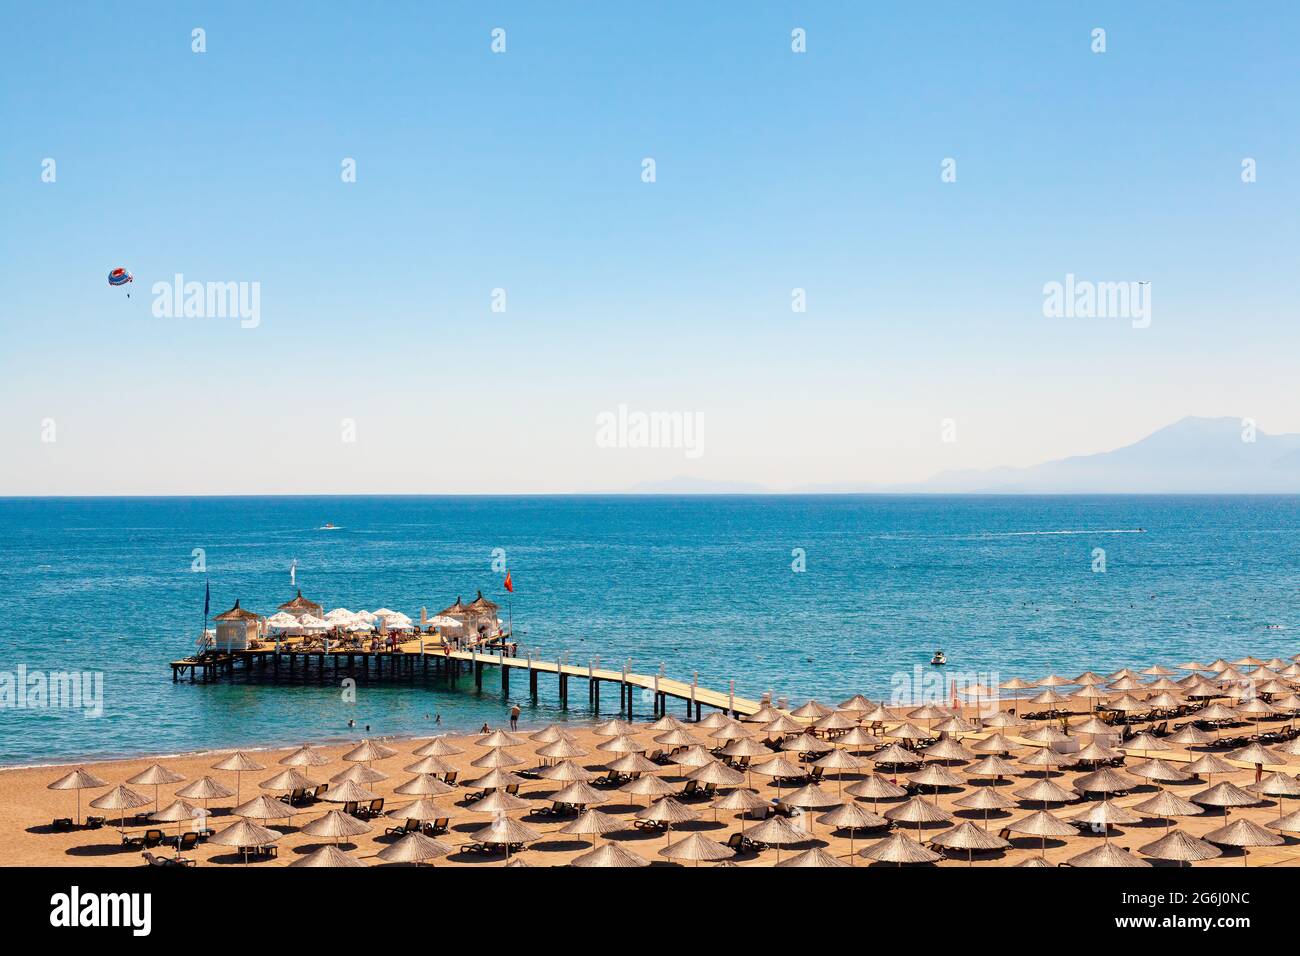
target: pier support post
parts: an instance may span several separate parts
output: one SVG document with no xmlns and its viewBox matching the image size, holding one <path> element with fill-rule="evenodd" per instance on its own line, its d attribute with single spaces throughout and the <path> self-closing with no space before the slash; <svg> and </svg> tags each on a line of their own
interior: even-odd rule
<svg viewBox="0 0 1300 956">
<path fill-rule="evenodd" d="M 505 663 L 503 658 L 501 666 L 501 688 L 503 695 L 509 695 L 509 674 L 510 668 Z"/>
<path fill-rule="evenodd" d="M 530 666 L 529 671 L 530 697 L 535 702 L 538 697 L 538 678 L 537 671 Z"/>
<path fill-rule="evenodd" d="M 567 709 L 568 699 L 568 679 L 569 675 L 565 673 L 560 673 L 558 682 L 560 702 L 562 709 Z"/>
<path fill-rule="evenodd" d="M 482 689 L 482 684 L 483 666 L 482 662 L 476 660 L 474 664 L 474 671 L 476 691 L 481 693 Z"/>
</svg>

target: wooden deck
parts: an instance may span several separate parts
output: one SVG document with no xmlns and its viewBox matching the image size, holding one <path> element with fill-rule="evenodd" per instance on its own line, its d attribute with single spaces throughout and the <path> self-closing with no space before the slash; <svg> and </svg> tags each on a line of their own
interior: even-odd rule
<svg viewBox="0 0 1300 956">
<path fill-rule="evenodd" d="M 509 693 L 512 673 L 528 679 L 530 697 L 538 699 L 540 676 L 554 676 L 561 706 L 567 707 L 571 679 L 587 682 L 590 709 L 599 713 L 602 685 L 614 685 L 619 689 L 619 714 L 629 719 L 636 715 L 638 697 L 649 693 L 654 717 L 665 715 L 670 698 L 685 703 L 687 719 L 700 719 L 703 707 L 715 708 L 739 716 L 755 713 L 763 706 L 762 702 L 680 680 L 657 676 L 506 654 L 501 648 L 448 651 L 441 646 L 427 641 L 422 651 L 419 640 L 410 640 L 395 651 L 374 651 L 350 649 L 304 650 L 290 644 L 252 650 L 206 653 L 170 663 L 173 681 L 212 682 L 243 672 L 248 678 L 272 683 L 351 678 L 372 681 L 412 680 L 418 677 L 443 677 L 455 687 L 463 677 L 473 676 L 476 690 L 481 691 L 486 669 L 496 668 L 503 695 Z"/>
</svg>

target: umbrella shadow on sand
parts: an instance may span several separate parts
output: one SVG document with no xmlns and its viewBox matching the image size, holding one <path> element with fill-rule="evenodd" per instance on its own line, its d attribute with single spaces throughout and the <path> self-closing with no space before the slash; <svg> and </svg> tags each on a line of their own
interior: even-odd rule
<svg viewBox="0 0 1300 956">
<path fill-rule="evenodd" d="M 544 852 L 570 852 L 594 849 L 589 841 L 578 838 L 560 839 L 539 841 L 529 845 L 529 850 Z"/>
<path fill-rule="evenodd" d="M 120 844 L 90 844 L 68 848 L 64 851 L 66 855 L 73 857 L 103 857 L 112 856 L 124 853 L 138 852 L 127 846 Z"/>
</svg>

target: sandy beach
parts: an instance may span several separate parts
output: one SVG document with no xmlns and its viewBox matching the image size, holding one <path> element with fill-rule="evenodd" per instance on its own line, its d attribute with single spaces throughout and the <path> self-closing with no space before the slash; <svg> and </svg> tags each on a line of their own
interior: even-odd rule
<svg viewBox="0 0 1300 956">
<path fill-rule="evenodd" d="M 704 865 L 768 866 L 798 858 L 809 865 L 832 865 L 819 851 L 847 865 L 893 866 L 857 854 L 902 835 L 941 854 L 933 863 L 943 866 L 1016 866 L 1037 859 L 1055 867 L 1107 844 L 1156 866 L 1179 865 L 1137 852 L 1165 836 L 1170 827 L 1198 840 L 1244 820 L 1275 836 L 1278 845 L 1251 845 L 1248 860 L 1236 846 L 1212 843 L 1221 852 L 1196 866 L 1288 867 L 1300 861 L 1297 836 L 1267 825 L 1300 808 L 1300 798 L 1253 793 L 1257 773 L 1275 789 L 1291 790 L 1300 757 L 1272 750 L 1261 771 L 1213 739 L 1283 731 L 1291 719 L 1236 720 L 1194 746 L 1157 740 L 1158 751 L 1126 746 L 1117 752 L 1104 749 L 1108 739 L 1077 730 L 1088 716 L 1072 716 L 1069 737 L 1060 742 L 1060 719 L 1033 720 L 1018 726 L 934 730 L 953 718 L 938 708 L 896 708 L 885 721 L 858 721 L 882 713 L 828 709 L 827 717 L 778 715 L 778 724 L 724 722 L 720 713 L 677 729 L 638 722 L 620 749 L 667 752 L 699 742 L 704 755 L 685 768 L 669 761 L 644 774 L 667 784 L 646 796 L 595 781 L 605 834 L 563 833 L 579 813 L 549 814 L 554 795 L 570 782 L 533 777 L 532 773 L 563 760 L 536 755 L 547 744 L 529 738 L 544 728 L 520 724 L 517 745 L 480 746 L 479 735 L 442 736 L 438 761 L 457 773 L 457 786 L 427 798 L 450 818 L 448 831 L 434 835 L 450 852 L 427 861 L 438 866 L 505 866 L 506 854 L 473 852 L 474 830 L 504 818 L 534 830 L 510 857 L 533 866 L 565 865 L 602 844 L 613 844 L 654 865 L 674 865 L 660 851 L 687 838 L 704 837 Z M 166 808 L 188 786 L 206 775 L 233 791 L 237 774 L 213 768 L 229 751 L 169 757 L 106 761 L 83 766 L 109 785 L 81 792 L 81 812 L 108 817 L 103 828 L 56 831 L 50 821 L 76 814 L 76 791 L 46 789 L 74 766 L 0 770 L 0 799 L 7 810 L 0 827 L 0 864 L 7 866 L 141 866 L 143 848 L 124 846 L 122 836 L 140 836 L 152 826 L 172 835 L 190 823 L 132 823 L 119 827 L 120 812 L 91 809 L 90 802 L 157 763 L 184 779 L 157 787 L 157 807 Z M 396 754 L 367 761 L 342 759 L 356 743 L 313 748 L 323 762 L 296 767 L 316 784 L 363 765 L 385 775 L 362 786 L 384 801 L 383 814 L 361 821 L 370 829 L 338 840 L 338 849 L 366 865 L 386 865 L 378 854 L 402 839 L 384 830 L 404 823 L 402 809 L 421 797 L 398 793 L 430 739 L 385 742 Z M 725 765 L 706 751 L 722 747 L 730 738 L 755 751 L 739 785 L 719 785 L 712 798 L 683 797 L 681 820 L 669 830 L 637 828 L 635 814 L 664 793 L 679 794 L 689 785 L 688 774 L 717 774 Z M 713 803 L 748 787 L 770 808 L 780 798 L 807 805 L 779 818 L 801 831 L 788 842 L 734 852 L 721 845 L 759 826 L 764 809 L 751 816 Z M 257 867 L 283 867 L 337 841 L 302 831 L 341 804 L 315 801 L 285 820 L 256 820 L 277 832 L 277 856 L 250 862 Z M 561 724 L 576 777 L 604 775 L 607 764 L 626 755 L 597 748 L 614 740 L 602 725 Z M 473 782 L 494 762 L 505 772 L 522 772 L 518 808 L 476 811 Z M 287 795 L 285 788 L 262 789 L 258 784 L 290 768 L 280 762 L 297 748 L 245 752 L 265 769 L 242 772 L 238 799 Z M 1150 807 L 1165 793 L 1185 802 L 1213 788 L 1238 804 L 1238 787 L 1255 803 L 1230 807 L 1227 819 L 1212 795 L 1200 814 L 1161 818 Z M 1042 838 L 1017 827 L 1044 809 L 1059 821 L 1090 813 L 1117 821 L 1108 828 L 1068 825 L 1069 833 Z M 850 764 L 850 770 L 824 767 L 820 781 L 778 783 L 756 767 L 779 757 L 813 773 L 814 762 Z M 972 853 L 931 843 L 967 823 L 1008 845 Z M 240 866 L 244 861 L 236 849 L 204 840 L 184 854 L 200 866 Z M 851 831 L 819 819 L 846 806 L 893 819 Z M 233 795 L 207 800 L 212 832 L 236 823 Z M 921 745 L 922 764 L 895 766 L 873 758 L 883 748 Z M 1184 768 L 1210 755 L 1229 761 L 1212 774 L 1189 775 Z M 1099 764 L 1056 766 L 1074 759 L 1057 751 L 1080 750 L 1106 759 Z M 1171 737 L 1196 717 L 1151 722 Z M 155 786 L 128 784 L 149 801 L 137 811 L 154 812 Z M 1044 779 L 1066 791 L 1042 802 Z M 869 730 L 880 742 L 866 745 L 849 742 Z M 849 793 L 874 789 L 893 794 L 876 798 Z M 683 734 L 668 744 L 654 742 L 663 733 Z M 1005 764 L 986 763 L 1002 745 Z M 1097 771 L 1120 774 L 1118 781 L 1097 780 Z M 966 827 L 964 843 L 985 840 Z M 175 855 L 173 848 L 157 846 L 154 855 Z M 915 795 L 892 790 L 912 784 Z M 992 723 L 1008 720 L 1004 709 Z"/>
</svg>

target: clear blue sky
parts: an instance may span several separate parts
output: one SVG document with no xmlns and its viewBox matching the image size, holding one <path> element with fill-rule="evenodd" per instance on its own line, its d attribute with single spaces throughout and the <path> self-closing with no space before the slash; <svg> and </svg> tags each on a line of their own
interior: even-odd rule
<svg viewBox="0 0 1300 956">
<path fill-rule="evenodd" d="M 1026 463 L 1121 445 L 1186 414 L 1253 416 L 1266 431 L 1300 430 L 1295 373 L 1300 347 L 1297 6 L 1290 3 L 769 3 L 635 5 L 412 3 L 14 6 L 0 41 L 0 195 L 7 296 L 0 310 L 0 493 L 479 492 L 619 489 L 678 476 L 786 487 L 837 481 L 904 480 L 947 468 Z M 1042 286 L 1069 273 L 1097 281 L 1150 280 L 1153 324 L 1043 317 Z M 150 286 L 178 272 L 192 280 L 260 282 L 262 324 L 152 316 Z M 705 453 L 596 447 L 595 416 L 618 407 L 703 415 Z M 105 282 L 116 264 L 136 274 L 130 300 Z M 1242 158 L 1258 160 L 1258 183 L 1240 182 Z M 807 289 L 808 312 L 790 312 L 791 288 Z M 807 54 L 790 52 L 792 28 L 807 29 Z M 358 182 L 340 182 L 342 158 L 357 159 Z M 941 419 L 957 421 L 958 442 L 939 442 Z M 1092 28 L 1107 29 L 1107 53 L 1090 52 Z M 957 183 L 939 181 L 943 158 L 957 159 Z M 190 52 L 192 28 L 207 30 L 207 53 Z M 492 28 L 507 30 L 507 53 L 490 52 Z M 340 441 L 340 419 L 357 420 L 357 442 Z M 494 287 L 507 289 L 508 312 L 489 310 Z M 656 159 L 658 182 L 641 182 L 642 157 Z M 43 158 L 57 160 L 57 183 L 41 182 Z M 57 441 L 40 441 L 45 418 L 56 422 Z"/>
</svg>

